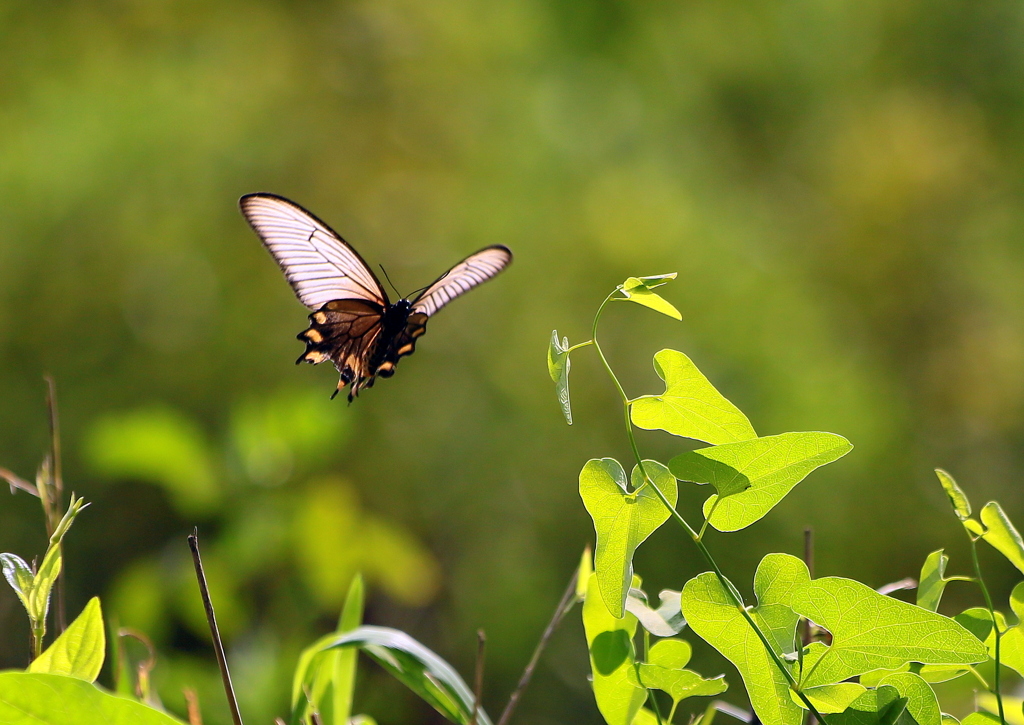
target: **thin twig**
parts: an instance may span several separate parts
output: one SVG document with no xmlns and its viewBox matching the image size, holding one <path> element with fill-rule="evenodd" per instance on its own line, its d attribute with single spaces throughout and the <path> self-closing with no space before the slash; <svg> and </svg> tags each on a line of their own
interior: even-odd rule
<svg viewBox="0 0 1024 725">
<path fill-rule="evenodd" d="M 223 646 L 201 560 L 198 543 L 198 528 L 187 538 L 191 551 L 197 578 L 213 641 L 216 656 L 221 673 L 225 691 L 234 725 L 243 725 L 237 701 L 233 687 Z"/>
<path fill-rule="evenodd" d="M 51 463 L 50 468 L 51 481 L 52 485 L 47 487 L 53 495 L 53 510 L 59 513 L 63 507 L 63 490 L 61 444 L 59 417 L 57 403 L 55 382 L 51 375 L 46 375 L 47 391 L 46 400 L 49 417 L 50 451 L 49 455 Z M 56 600 L 55 616 L 57 629 L 62 634 L 66 628 L 65 587 L 65 578 L 63 569 L 58 575 L 55 588 Z M 55 527 L 57 522 L 52 522 L 51 527 Z"/>
<path fill-rule="evenodd" d="M 7 482 L 11 490 L 11 493 L 14 494 L 16 490 L 21 490 L 39 498 L 39 492 L 36 487 L 18 476 L 8 469 L 0 467 L 0 478 Z"/>
<path fill-rule="evenodd" d="M 189 725 L 203 725 L 200 706 L 197 693 L 195 689 L 190 687 L 185 687 L 182 692 L 187 705 L 187 709 Z"/>
<path fill-rule="evenodd" d="M 524 691 L 530 682 L 535 668 L 549 640 L 566 614 L 570 609 L 576 595 L 577 579 L 579 572 L 578 566 L 570 579 L 568 586 L 540 639 L 518 683 L 500 717 L 497 725 L 507 725 Z"/>
<path fill-rule="evenodd" d="M 477 725 L 480 710 L 483 685 L 484 665 L 486 638 L 484 631 L 480 628 L 477 632 L 478 644 L 475 672 L 475 697 L 471 725 Z"/>
</svg>

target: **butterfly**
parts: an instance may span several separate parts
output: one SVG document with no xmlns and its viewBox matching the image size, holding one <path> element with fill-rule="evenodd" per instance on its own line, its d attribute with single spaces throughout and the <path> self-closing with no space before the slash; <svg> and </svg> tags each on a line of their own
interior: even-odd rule
<svg viewBox="0 0 1024 725">
<path fill-rule="evenodd" d="M 377 377 L 391 377 L 400 358 L 413 353 L 417 339 L 425 333 L 427 319 L 451 301 L 502 271 L 512 261 L 512 252 L 502 245 L 489 246 L 462 260 L 413 298 L 391 303 L 380 281 L 358 252 L 324 222 L 292 201 L 273 194 L 257 193 L 243 196 L 239 202 L 242 213 L 281 268 L 300 301 L 314 311 L 309 316 L 310 326 L 296 337 L 306 343 L 306 351 L 295 361 L 318 364 L 330 358 L 341 376 L 332 399 L 348 384 L 350 404 L 362 388 L 371 388 Z"/>
</svg>

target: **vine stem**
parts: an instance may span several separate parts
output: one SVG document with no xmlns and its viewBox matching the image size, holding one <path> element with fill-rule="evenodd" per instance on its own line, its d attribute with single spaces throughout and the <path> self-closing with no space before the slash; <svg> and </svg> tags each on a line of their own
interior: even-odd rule
<svg viewBox="0 0 1024 725">
<path fill-rule="evenodd" d="M 812 715 L 821 723 L 827 722 L 801 690 L 796 680 L 756 623 L 745 606 L 741 595 L 731 582 L 726 578 L 698 533 L 679 513 L 648 474 L 636 442 L 630 415 L 630 407 L 631 401 L 608 362 L 598 341 L 597 330 L 601 316 L 607 304 L 614 299 L 614 295 L 621 288 L 617 289 L 608 295 L 599 307 L 594 319 L 591 341 L 605 369 L 614 383 L 623 403 L 626 431 L 634 457 L 643 477 L 643 486 L 650 485 L 669 513 L 686 532 L 690 537 L 707 563 L 712 569 L 724 589 L 748 624 L 755 632 L 775 664 L 782 673 L 791 688 L 797 695 Z"/>
<path fill-rule="evenodd" d="M 977 582 L 982 593 L 991 619 L 995 638 L 994 655 L 995 665 L 993 681 L 993 692 L 997 701 L 1000 721 L 1002 725 L 1006 725 L 1003 702 L 1000 689 L 1000 644 L 1001 634 L 988 588 L 984 582 L 977 553 L 976 538 L 968 532 L 970 540 L 972 560 L 975 571 Z"/>
</svg>

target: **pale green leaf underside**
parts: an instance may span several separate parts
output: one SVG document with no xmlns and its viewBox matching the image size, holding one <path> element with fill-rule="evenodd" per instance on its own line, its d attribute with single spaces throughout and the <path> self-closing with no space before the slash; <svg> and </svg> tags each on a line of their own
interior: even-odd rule
<svg viewBox="0 0 1024 725">
<path fill-rule="evenodd" d="M 755 632 L 746 621 L 714 573 L 707 572 L 687 581 L 682 593 L 682 610 L 691 629 L 716 649 L 736 667 L 743 680 L 752 705 L 762 722 L 780 725 L 799 725 L 803 719 L 803 712 L 789 697 L 789 686 L 785 677 L 777 667 Z"/>
<path fill-rule="evenodd" d="M 997 502 L 991 501 L 984 506 L 980 513 L 981 522 L 986 528 L 982 538 L 1006 557 L 1019 571 L 1024 572 L 1024 543 L 1019 533 Z"/>
<path fill-rule="evenodd" d="M 828 577 L 815 580 L 793 592 L 789 602 L 795 611 L 828 629 L 833 634 L 833 642 L 815 666 L 805 671 L 803 685 L 808 686 L 831 684 L 877 669 L 894 669 L 908 662 L 928 664 L 973 664 L 988 658 L 984 644 L 962 626 L 953 620 L 896 599 L 879 594 L 869 587 L 856 581 L 835 577 Z"/>
<path fill-rule="evenodd" d="M 643 593 L 635 589 L 631 589 L 627 596 L 625 607 L 627 611 L 636 616 L 640 624 L 649 632 L 659 637 L 671 637 L 681 631 L 686 625 L 685 619 L 682 615 L 680 607 L 680 592 L 672 590 L 662 590 L 659 595 L 660 603 L 657 609 L 650 608 L 645 597 L 638 596 Z"/>
<path fill-rule="evenodd" d="M 86 605 L 80 614 L 54 642 L 36 659 L 29 665 L 28 672 L 70 676 L 90 682 L 94 682 L 101 670 L 105 654 L 105 630 L 99 598 L 93 597 Z"/>
<path fill-rule="evenodd" d="M 587 587 L 587 592 L 582 609 L 582 616 L 590 657 L 593 680 L 592 684 L 598 708 L 608 725 L 631 725 L 646 698 L 647 693 L 635 680 L 634 654 L 632 640 L 637 628 L 637 618 L 627 613 L 623 618 L 615 618 L 609 612 L 600 594 L 596 574 L 592 574 Z M 634 578 L 630 583 L 639 586 L 639 578 Z"/>
<path fill-rule="evenodd" d="M 572 425 L 572 418 L 568 379 L 570 368 L 570 359 L 568 353 L 568 339 L 564 337 L 560 343 L 556 329 L 553 333 L 548 350 L 547 361 L 549 374 L 555 384 L 559 404 L 567 423 Z"/>
<path fill-rule="evenodd" d="M 182 725 L 181 721 L 133 700 L 110 694 L 81 679 L 53 674 L 2 672 L 0 676 L 0 723 L 7 725 Z"/>
<path fill-rule="evenodd" d="M 669 518 L 669 512 L 649 484 L 632 493 L 626 493 L 625 471 L 615 459 L 606 458 L 589 460 L 579 475 L 580 494 L 587 510 L 594 522 L 596 534 L 595 569 L 600 593 L 612 616 L 622 617 L 627 595 L 633 575 L 632 560 L 636 548 Z M 645 467 L 669 502 L 674 506 L 677 496 L 676 480 L 664 465 L 654 461 L 644 461 Z M 632 481 L 635 489 L 643 482 L 638 468 L 634 467 Z"/>
<path fill-rule="evenodd" d="M 660 429 L 672 434 L 705 442 L 714 445 L 740 441 L 756 437 L 755 432 L 746 416 L 716 389 L 684 353 L 666 349 L 658 352 L 654 357 L 655 372 L 666 382 L 666 390 L 662 395 L 642 397 L 631 405 L 631 418 L 634 424 L 643 429 Z"/>
<path fill-rule="evenodd" d="M 966 520 L 971 514 L 972 510 L 969 501 L 964 493 L 950 474 L 942 469 L 935 469 L 936 474 L 949 499 L 954 511 L 960 520 Z"/>
<path fill-rule="evenodd" d="M 709 447 L 684 453 L 670 460 L 670 469 L 677 478 L 702 484 L 711 483 L 718 492 L 705 501 L 703 511 L 712 526 L 721 531 L 735 531 L 746 527 L 763 517 L 788 494 L 790 490 L 816 468 L 836 460 L 853 449 L 845 438 L 830 433 L 816 432 L 794 432 Z"/>
</svg>

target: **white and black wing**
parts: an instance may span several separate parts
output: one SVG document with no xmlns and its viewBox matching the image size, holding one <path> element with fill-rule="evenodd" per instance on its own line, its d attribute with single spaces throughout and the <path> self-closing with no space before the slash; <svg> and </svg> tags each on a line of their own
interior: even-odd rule
<svg viewBox="0 0 1024 725">
<path fill-rule="evenodd" d="M 483 249 L 471 255 L 456 265 L 431 285 L 412 302 L 412 311 L 430 316 L 454 299 L 498 274 L 513 260 L 511 250 L 501 245 L 495 245 Z"/>
<path fill-rule="evenodd" d="M 356 251 L 325 223 L 295 203 L 276 195 L 265 193 L 244 195 L 239 202 L 243 214 L 280 266 L 300 301 L 314 311 L 331 301 L 341 299 L 360 299 L 387 308 L 389 301 L 375 274 Z"/>
</svg>

